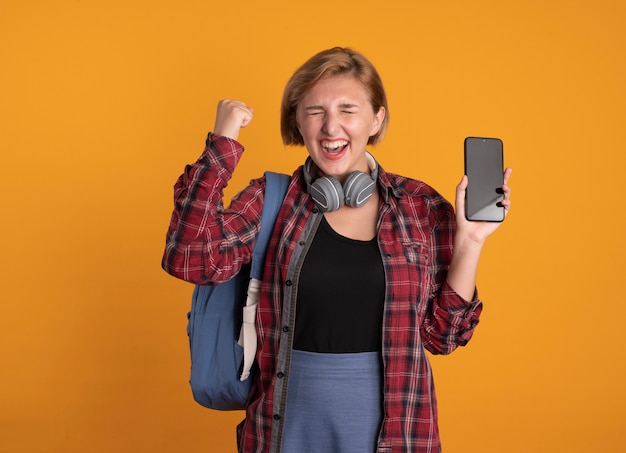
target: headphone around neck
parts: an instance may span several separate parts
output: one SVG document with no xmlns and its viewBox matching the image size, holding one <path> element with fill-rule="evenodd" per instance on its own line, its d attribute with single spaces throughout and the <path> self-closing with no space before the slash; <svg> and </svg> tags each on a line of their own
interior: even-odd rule
<svg viewBox="0 0 626 453">
<path fill-rule="evenodd" d="M 325 175 L 313 181 L 311 175 L 310 169 L 313 162 L 311 158 L 307 158 L 303 170 L 308 193 L 310 194 L 318 208 L 324 212 L 329 212 L 338 210 L 345 204 L 352 207 L 359 208 L 365 205 L 374 192 L 378 176 L 378 165 L 374 158 L 369 153 L 365 153 L 371 170 L 370 174 L 358 171 L 352 172 L 347 178 L 343 185 L 333 176 Z"/>
</svg>

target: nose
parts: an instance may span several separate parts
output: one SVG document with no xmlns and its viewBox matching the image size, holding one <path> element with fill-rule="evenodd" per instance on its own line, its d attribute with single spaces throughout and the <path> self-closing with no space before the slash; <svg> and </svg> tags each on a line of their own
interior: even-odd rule
<svg viewBox="0 0 626 453">
<path fill-rule="evenodd" d="M 340 129 L 340 123 L 338 115 L 331 112 L 327 112 L 324 118 L 323 130 L 327 135 L 332 136 Z"/>
</svg>

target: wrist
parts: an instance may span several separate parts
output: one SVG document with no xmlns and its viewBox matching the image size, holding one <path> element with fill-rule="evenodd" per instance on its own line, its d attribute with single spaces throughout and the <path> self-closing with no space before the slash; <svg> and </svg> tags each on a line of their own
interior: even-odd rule
<svg viewBox="0 0 626 453">
<path fill-rule="evenodd" d="M 466 253 L 476 253 L 480 254 L 485 243 L 485 239 L 472 236 L 473 235 L 464 234 L 458 231 L 455 237 L 454 246 L 454 250 Z"/>
</svg>

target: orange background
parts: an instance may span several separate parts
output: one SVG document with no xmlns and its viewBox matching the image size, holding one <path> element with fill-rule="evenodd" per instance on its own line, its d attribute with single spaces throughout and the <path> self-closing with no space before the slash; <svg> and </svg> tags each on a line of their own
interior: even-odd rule
<svg viewBox="0 0 626 453">
<path fill-rule="evenodd" d="M 229 190 L 229 196 L 265 169 L 289 171 L 304 160 L 305 151 L 281 146 L 279 131 L 279 103 L 284 83 L 295 68 L 315 52 L 334 45 L 349 45 L 365 53 L 378 66 L 389 93 L 391 122 L 387 137 L 373 152 L 386 169 L 425 180 L 451 199 L 462 172 L 462 142 L 468 134 L 503 138 L 506 164 L 513 167 L 514 210 L 484 251 L 478 280 L 486 309 L 472 343 L 448 357 L 433 358 L 445 453 L 625 452 L 626 381 L 623 323 L 626 301 L 620 284 L 624 276 L 624 163 L 626 6 L 621 1 L 520 1 L 482 0 L 441 2 L 324 0 L 313 2 L 239 0 L 234 2 L 143 0 L 3 0 L 0 4 L 0 195 L 2 203 L 0 279 L 0 452 L 234 452 L 236 423 L 243 414 L 211 412 L 194 403 L 188 386 L 188 348 L 185 328 L 192 287 L 165 274 L 159 264 L 172 205 L 172 185 L 184 166 L 201 153 L 206 132 L 212 128 L 216 103 L 222 98 L 242 99 L 255 108 L 255 121 L 239 136 L 248 149 Z"/>
</svg>

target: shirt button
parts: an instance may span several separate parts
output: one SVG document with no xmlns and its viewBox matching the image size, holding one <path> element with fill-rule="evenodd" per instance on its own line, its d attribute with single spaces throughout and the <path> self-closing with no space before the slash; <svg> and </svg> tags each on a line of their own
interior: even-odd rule
<svg viewBox="0 0 626 453">
<path fill-rule="evenodd" d="M 288 286 L 289 287 L 293 285 L 291 284 L 293 284 L 291 280 L 287 280 L 285 283 L 287 287 Z"/>
<path fill-rule="evenodd" d="M 285 374 L 282 372 L 278 372 L 277 375 L 277 377 L 282 379 L 283 377 L 284 379 Z"/>
<path fill-rule="evenodd" d="M 277 421 L 281 419 L 281 415 L 279 414 L 274 414 L 273 417 L 273 419 Z"/>
<path fill-rule="evenodd" d="M 282 327 L 282 331 L 285 332 L 289 332 L 289 326 L 286 326 L 286 325 Z"/>
<path fill-rule="evenodd" d="M 316 206 L 315 209 L 314 207 L 312 211 L 315 215 L 316 214 L 320 211 L 319 210 Z"/>
</svg>

